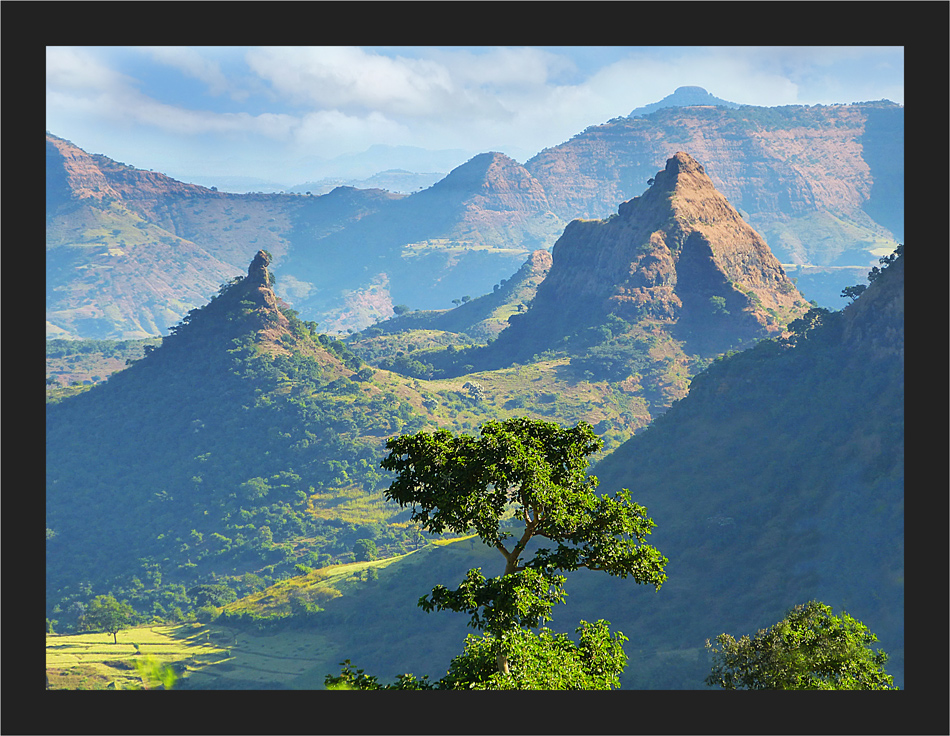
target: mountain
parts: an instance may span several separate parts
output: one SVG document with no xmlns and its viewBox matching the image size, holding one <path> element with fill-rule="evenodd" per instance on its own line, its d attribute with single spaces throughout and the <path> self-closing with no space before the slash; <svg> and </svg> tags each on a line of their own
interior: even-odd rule
<svg viewBox="0 0 950 736">
<path fill-rule="evenodd" d="M 876 645 L 888 653 L 887 671 L 904 688 L 903 429 L 903 258 L 901 254 L 849 308 L 835 314 L 818 308 L 793 324 L 788 338 L 767 339 L 751 349 L 722 358 L 694 380 L 690 393 L 652 424 L 591 468 L 603 493 L 627 487 L 657 525 L 649 541 L 667 557 L 669 578 L 658 591 L 582 569 L 569 575 L 566 603 L 555 608 L 552 629 L 568 632 L 581 620 L 605 619 L 630 639 L 625 647 L 629 660 L 622 678 L 623 689 L 702 689 L 711 664 L 703 642 L 725 632 L 738 637 L 775 624 L 796 604 L 816 599 L 854 616 L 880 638 Z M 334 674 L 344 658 L 387 683 L 403 672 L 440 677 L 465 638 L 465 617 L 445 612 L 426 614 L 416 606 L 417 597 L 438 584 L 455 586 L 472 566 L 496 575 L 502 565 L 495 552 L 468 538 L 432 546 L 386 564 L 375 585 L 350 574 L 349 589 L 330 599 L 323 587 L 344 576 L 332 567 L 222 607 L 225 614 L 269 608 L 291 613 L 294 596 L 323 595 L 325 609 L 301 635 L 324 637 L 328 649 L 319 664 Z M 283 687 L 313 687 L 312 674 L 282 680 Z M 223 682 L 212 669 L 194 685 L 219 688 Z"/>
<path fill-rule="evenodd" d="M 573 220 L 553 248 L 553 264 L 526 313 L 511 318 L 511 327 L 500 335 L 493 349 L 513 357 L 529 354 L 546 340 L 548 347 L 578 329 L 602 325 L 610 314 L 634 325 L 646 319 L 683 341 L 685 353 L 716 353 L 777 331 L 805 310 L 805 303 L 762 238 L 748 225 L 713 184 L 702 166 L 687 153 L 679 152 L 670 158 L 643 195 L 621 204 L 616 214 L 604 220 Z"/>
<path fill-rule="evenodd" d="M 363 189 L 381 189 L 396 193 L 409 194 L 430 187 L 445 177 L 445 172 L 418 173 L 399 169 L 387 169 L 365 178 L 360 179 L 348 178 L 325 178 L 318 181 L 311 181 L 288 188 L 284 187 L 288 192 L 314 194 L 325 194 L 340 186 L 345 186 Z"/>
<path fill-rule="evenodd" d="M 413 392 L 370 382 L 375 371 L 361 372 L 363 364 L 340 343 L 318 333 L 278 299 L 270 285 L 267 254 L 259 250 L 244 276 L 228 281 L 207 305 L 189 312 L 159 347 L 146 348 L 144 358 L 83 393 L 47 406 L 47 599 L 49 608 L 64 608 L 85 590 L 123 590 L 142 614 L 191 606 L 176 585 L 193 584 L 202 576 L 271 571 L 277 566 L 290 567 L 314 547 L 328 559 L 337 545 L 351 544 L 356 524 L 345 508 L 356 487 L 364 509 L 363 518 L 385 524 L 398 510 L 382 505 L 378 460 L 386 435 L 424 427 L 428 420 L 406 400 Z M 397 527 L 390 528 L 393 544 L 412 543 Z M 295 540 L 307 537 L 307 547 L 295 551 Z M 50 618 L 66 618 L 63 611 L 51 610 Z M 411 399 L 422 408 L 418 392 Z"/>
<path fill-rule="evenodd" d="M 538 287 L 547 275 L 552 265 L 552 256 L 547 250 L 536 250 L 512 276 L 495 285 L 492 292 L 473 299 L 467 297 L 460 299 L 458 308 L 447 310 L 418 310 L 400 315 L 381 323 L 366 331 L 367 335 L 384 333 L 395 334 L 412 330 L 435 330 L 453 333 L 463 333 L 478 341 L 490 341 L 509 326 L 509 318 L 525 309 L 534 298 Z"/>
<path fill-rule="evenodd" d="M 661 109 L 669 107 L 714 106 L 720 106 L 734 109 L 741 106 L 737 103 L 730 102 L 714 96 L 701 87 L 695 86 L 681 86 L 671 94 L 656 102 L 635 109 L 627 116 L 632 118 L 647 115 Z"/>
<path fill-rule="evenodd" d="M 245 274 L 226 281 L 208 303 L 188 312 L 159 344 L 143 345 L 143 357 L 94 386 L 46 404 L 47 617 L 68 629 L 94 595 L 109 592 L 129 600 L 144 622 L 154 616 L 177 621 L 201 608 L 203 599 L 187 592 L 198 585 L 220 585 L 233 597 L 295 573 L 298 565 L 314 567 L 351 560 L 359 538 L 373 539 L 382 557 L 418 548 L 425 541 L 399 508 L 383 499 L 388 477 L 379 468 L 388 436 L 441 427 L 472 433 L 488 420 L 524 416 L 598 425 L 609 450 L 650 420 L 643 401 L 605 380 L 578 381 L 562 370 L 567 360 L 426 382 L 369 365 L 356 353 L 361 339 L 348 344 L 317 332 L 317 323 L 303 320 L 275 292 L 267 252 L 256 253 Z M 513 299 L 526 296 L 542 273 L 548 253 L 542 251 L 505 292 Z M 471 302 L 470 318 L 492 328 L 494 309 L 484 314 Z M 400 354 L 414 356 L 414 339 L 399 333 Z M 507 308 L 500 287 L 495 308 Z"/>
<path fill-rule="evenodd" d="M 564 224 L 551 213 L 542 188 L 519 163 L 498 152 L 477 155 L 428 189 L 403 197 L 338 231 L 316 236 L 299 223 L 293 239 L 293 250 L 282 267 L 313 288 L 309 297 L 293 300 L 296 310 L 338 315 L 327 323 L 330 329 L 365 327 L 377 319 L 391 316 L 393 303 L 425 309 L 439 308 L 464 295 L 479 295 L 517 269 L 531 250 L 552 245 Z M 369 302 L 360 313 L 359 304 L 374 292 L 382 298 Z M 340 282 L 363 287 L 341 291 Z"/>
</svg>

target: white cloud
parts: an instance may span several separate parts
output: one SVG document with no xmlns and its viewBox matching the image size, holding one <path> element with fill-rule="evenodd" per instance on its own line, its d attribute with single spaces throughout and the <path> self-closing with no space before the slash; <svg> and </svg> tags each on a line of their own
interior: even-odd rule
<svg viewBox="0 0 950 736">
<path fill-rule="evenodd" d="M 350 112 L 369 111 L 413 117 L 429 114 L 433 109 L 433 102 L 450 91 L 451 81 L 445 69 L 437 63 L 421 59 L 392 58 L 370 53 L 354 47 L 266 47 L 252 49 L 246 56 L 250 68 L 269 83 L 273 89 L 296 104 L 313 106 L 319 109 L 337 109 Z"/>
</svg>

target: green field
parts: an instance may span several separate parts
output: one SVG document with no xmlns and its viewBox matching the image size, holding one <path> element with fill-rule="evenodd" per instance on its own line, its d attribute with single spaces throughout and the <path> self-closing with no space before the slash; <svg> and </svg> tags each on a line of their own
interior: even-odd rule
<svg viewBox="0 0 950 736">
<path fill-rule="evenodd" d="M 220 663 L 232 658 L 226 646 L 232 638 L 230 633 L 197 624 L 142 626 L 119 631 L 116 644 L 109 633 L 87 633 L 76 635 L 46 634 L 46 669 L 50 689 L 125 689 L 142 688 L 143 681 L 135 666 L 136 661 L 150 656 L 163 664 L 173 666 L 179 677 L 188 677 L 212 663 Z"/>
</svg>

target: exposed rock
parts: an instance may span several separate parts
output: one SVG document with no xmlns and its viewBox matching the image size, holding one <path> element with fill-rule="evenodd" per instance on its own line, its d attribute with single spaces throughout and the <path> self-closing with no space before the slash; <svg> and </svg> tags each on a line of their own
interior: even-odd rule
<svg viewBox="0 0 950 736">
<path fill-rule="evenodd" d="M 687 153 L 679 152 L 669 159 L 664 170 L 656 174 L 653 186 L 641 196 L 620 204 L 617 215 L 603 220 L 576 220 L 570 223 L 554 247 L 552 265 L 526 315 L 513 321 L 505 342 L 516 341 L 524 331 L 547 329 L 563 333 L 614 314 L 632 322 L 647 318 L 675 323 L 693 340 L 703 341 L 703 333 L 721 333 L 732 341 L 779 332 L 783 324 L 807 310 L 807 306 L 764 241 L 717 190 L 701 165 Z"/>
<path fill-rule="evenodd" d="M 269 275 L 267 269 L 271 259 L 265 251 L 259 250 L 250 264 L 248 270 L 248 279 L 249 283 L 261 286 L 269 286 Z"/>
<path fill-rule="evenodd" d="M 876 258 L 867 252 L 871 240 L 897 243 L 903 232 L 903 107 L 885 101 L 850 105 L 763 107 L 742 106 L 732 109 L 722 106 L 666 107 L 644 117 L 622 118 L 592 127 L 563 144 L 543 150 L 524 165 L 542 185 L 553 212 L 564 219 L 604 217 L 616 210 L 616 203 L 640 195 L 649 177 L 676 151 L 686 151 L 702 162 L 713 183 L 763 236 L 783 263 L 822 265 L 857 265 L 849 251 L 864 252 L 865 263 L 872 264 Z"/>
</svg>

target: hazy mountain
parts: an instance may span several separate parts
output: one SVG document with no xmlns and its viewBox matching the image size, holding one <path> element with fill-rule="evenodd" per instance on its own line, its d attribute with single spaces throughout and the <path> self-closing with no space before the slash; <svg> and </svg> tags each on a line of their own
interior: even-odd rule
<svg viewBox="0 0 950 736">
<path fill-rule="evenodd" d="M 701 87 L 695 86 L 683 86 L 678 88 L 671 94 L 656 102 L 635 109 L 627 116 L 632 118 L 647 115 L 663 108 L 672 107 L 708 106 L 720 106 L 730 108 L 737 108 L 741 105 L 714 96 Z"/>
</svg>

